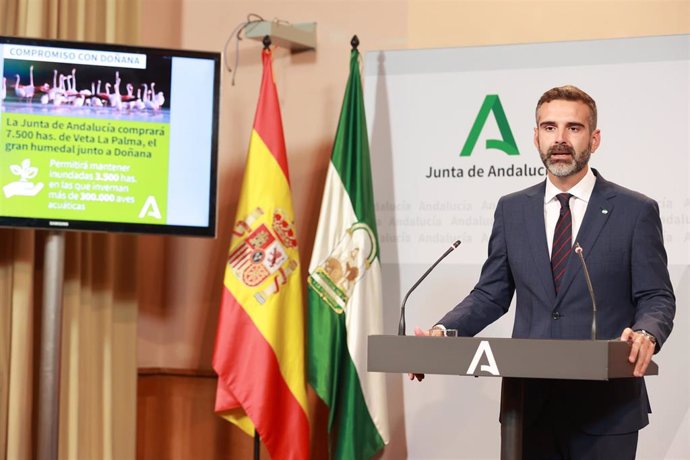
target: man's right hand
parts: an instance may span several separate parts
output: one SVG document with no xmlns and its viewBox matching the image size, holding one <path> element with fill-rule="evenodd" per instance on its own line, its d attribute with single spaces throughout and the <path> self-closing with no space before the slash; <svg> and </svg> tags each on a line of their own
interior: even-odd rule
<svg viewBox="0 0 690 460">
<path fill-rule="evenodd" d="M 416 379 L 421 382 L 424 378 L 425 374 L 412 373 L 408 373 L 408 376 L 410 380 L 414 380 Z M 429 332 L 418 327 L 415 327 L 415 336 L 429 336 Z"/>
</svg>

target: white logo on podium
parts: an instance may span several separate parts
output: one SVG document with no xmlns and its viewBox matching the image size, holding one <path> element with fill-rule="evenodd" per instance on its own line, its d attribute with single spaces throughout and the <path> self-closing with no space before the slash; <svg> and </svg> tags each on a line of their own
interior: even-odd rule
<svg viewBox="0 0 690 460">
<path fill-rule="evenodd" d="M 497 365 L 488 341 L 480 341 L 480 343 L 466 373 L 466 374 L 473 375 L 476 373 L 476 369 L 482 356 L 486 356 L 487 364 L 483 364 L 480 366 L 480 370 L 496 376 L 500 375 Z"/>
</svg>

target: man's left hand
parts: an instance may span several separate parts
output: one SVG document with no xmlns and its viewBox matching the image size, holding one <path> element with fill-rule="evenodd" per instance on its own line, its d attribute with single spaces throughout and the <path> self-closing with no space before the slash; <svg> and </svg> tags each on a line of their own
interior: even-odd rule
<svg viewBox="0 0 690 460">
<path fill-rule="evenodd" d="M 629 362 L 635 364 L 633 375 L 636 377 L 643 377 L 654 353 L 656 345 L 652 341 L 649 336 L 642 333 L 633 331 L 631 328 L 626 328 L 621 335 L 621 340 L 631 343 L 631 348 L 629 356 Z"/>
</svg>

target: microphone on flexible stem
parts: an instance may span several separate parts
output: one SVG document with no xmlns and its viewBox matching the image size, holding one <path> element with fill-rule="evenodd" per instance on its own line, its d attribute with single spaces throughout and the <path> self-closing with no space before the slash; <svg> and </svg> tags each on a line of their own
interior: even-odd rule
<svg viewBox="0 0 690 460">
<path fill-rule="evenodd" d="M 460 240 L 456 240 L 436 261 L 416 282 L 410 289 L 407 293 L 402 303 L 401 309 L 401 313 L 398 331 L 398 335 L 401 336 L 406 335 L 405 314 L 405 305 L 407 300 L 410 295 L 415 289 L 429 274 L 444 258 L 454 250 L 461 244 Z"/>
<path fill-rule="evenodd" d="M 578 241 L 575 244 L 575 251 L 578 255 L 582 266 L 586 282 L 592 304 L 592 324 L 591 339 L 596 341 L 597 333 L 596 321 L 597 309 L 596 302 L 594 292 L 592 285 L 591 280 L 583 254 L 583 250 Z"/>
</svg>

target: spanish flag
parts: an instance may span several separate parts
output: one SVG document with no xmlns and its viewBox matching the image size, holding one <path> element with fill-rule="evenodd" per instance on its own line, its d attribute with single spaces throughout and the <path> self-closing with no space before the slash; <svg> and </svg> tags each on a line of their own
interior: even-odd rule
<svg viewBox="0 0 690 460">
<path fill-rule="evenodd" d="M 256 429 L 273 460 L 309 458 L 309 425 L 305 378 L 303 298 L 301 290 L 300 267 L 286 153 L 279 104 L 272 72 L 270 49 L 263 49 L 263 74 L 258 104 L 249 146 L 243 182 L 225 270 L 224 285 L 212 365 L 219 376 L 215 412 L 252 436 Z"/>
</svg>

